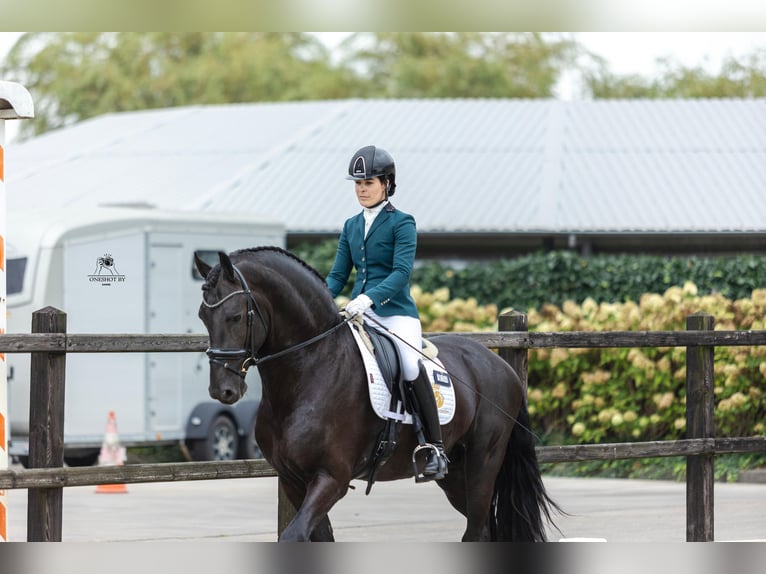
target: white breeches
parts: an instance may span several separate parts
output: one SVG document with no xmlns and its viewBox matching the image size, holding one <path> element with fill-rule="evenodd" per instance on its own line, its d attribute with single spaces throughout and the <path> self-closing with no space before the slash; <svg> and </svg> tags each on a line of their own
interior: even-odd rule
<svg viewBox="0 0 766 574">
<path fill-rule="evenodd" d="M 365 314 L 370 316 L 396 335 L 393 339 L 397 346 L 401 357 L 404 380 L 411 381 L 417 378 L 419 373 L 418 360 L 422 358 L 419 352 L 422 346 L 422 327 L 419 319 L 407 316 L 393 316 L 381 317 L 369 309 Z M 368 322 L 372 327 L 380 329 L 375 323 Z"/>
</svg>

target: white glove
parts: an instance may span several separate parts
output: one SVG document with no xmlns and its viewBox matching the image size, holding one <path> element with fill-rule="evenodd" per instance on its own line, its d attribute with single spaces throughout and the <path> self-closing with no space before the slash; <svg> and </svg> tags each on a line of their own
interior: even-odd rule
<svg viewBox="0 0 766 574">
<path fill-rule="evenodd" d="M 372 301 L 368 296 L 364 294 L 360 294 L 346 305 L 345 310 L 351 317 L 355 317 L 357 315 L 362 314 L 373 305 Z"/>
</svg>

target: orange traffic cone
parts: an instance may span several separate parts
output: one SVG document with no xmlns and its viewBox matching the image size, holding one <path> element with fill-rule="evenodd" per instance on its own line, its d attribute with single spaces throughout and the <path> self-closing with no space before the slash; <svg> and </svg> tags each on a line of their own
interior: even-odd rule
<svg viewBox="0 0 766 574">
<path fill-rule="evenodd" d="M 126 449 L 121 447 L 117 429 L 115 412 L 110 410 L 106 426 L 105 434 L 98 460 L 99 466 L 122 466 L 126 460 Z M 127 489 L 125 484 L 102 484 L 97 486 L 95 493 L 127 493 Z"/>
</svg>

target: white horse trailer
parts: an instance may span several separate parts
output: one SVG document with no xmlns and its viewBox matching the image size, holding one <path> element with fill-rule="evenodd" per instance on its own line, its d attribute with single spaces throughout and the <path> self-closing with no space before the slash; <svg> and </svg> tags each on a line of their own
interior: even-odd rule
<svg viewBox="0 0 766 574">
<path fill-rule="evenodd" d="M 246 215 L 159 211 L 139 208 L 95 208 L 87 210 L 31 210 L 9 214 L 7 225 L 8 332 L 30 333 L 32 312 L 51 305 L 66 312 L 68 333 L 205 334 L 205 328 L 197 316 L 203 282 L 193 266 L 194 251 L 217 263 L 217 252 L 262 245 L 285 246 L 285 230 L 283 224 Z M 115 411 L 121 443 L 127 446 L 150 445 L 183 441 L 196 460 L 250 458 L 258 455 L 253 429 L 261 387 L 256 368 L 247 374 L 248 396 L 232 408 L 208 398 L 209 365 L 204 353 L 71 353 L 66 358 L 65 429 L 65 461 L 72 466 L 96 462 L 109 412 Z M 30 354 L 8 354 L 10 454 L 25 464 L 29 442 Z"/>
</svg>

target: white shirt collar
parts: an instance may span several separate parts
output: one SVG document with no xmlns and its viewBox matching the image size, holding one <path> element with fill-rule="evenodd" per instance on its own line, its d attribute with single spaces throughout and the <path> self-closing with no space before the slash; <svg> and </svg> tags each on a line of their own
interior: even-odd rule
<svg viewBox="0 0 766 574">
<path fill-rule="evenodd" d="M 387 199 L 380 204 L 372 208 L 363 208 L 363 215 L 365 222 L 365 237 L 377 215 L 379 214 L 388 203 Z"/>
<path fill-rule="evenodd" d="M 366 220 L 368 218 L 374 219 L 381 210 L 388 204 L 388 200 L 384 200 L 383 202 L 374 207 L 370 208 L 363 208 L 363 212 Z"/>
</svg>

